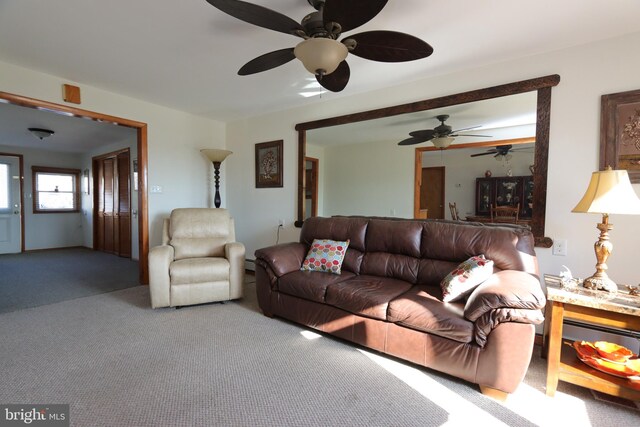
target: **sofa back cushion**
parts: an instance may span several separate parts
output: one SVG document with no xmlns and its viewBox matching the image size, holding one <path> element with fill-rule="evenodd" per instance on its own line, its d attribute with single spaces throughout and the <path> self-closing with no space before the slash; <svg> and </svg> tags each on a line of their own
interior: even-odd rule
<svg viewBox="0 0 640 427">
<path fill-rule="evenodd" d="M 467 223 L 456 221 L 424 221 L 423 226 L 423 232 L 421 244 L 421 255 L 422 261 L 418 281 L 422 283 L 432 283 L 436 280 L 440 280 L 461 262 L 475 255 L 484 254 L 486 258 L 492 260 L 496 270 L 519 270 L 538 275 L 539 271 L 534 248 L 534 239 L 532 233 L 524 227 L 502 226 L 497 226 L 489 224 Z"/>
<path fill-rule="evenodd" d="M 389 277 L 403 280 L 412 284 L 416 284 L 419 268 L 420 246 L 422 234 L 422 223 L 415 221 L 411 221 L 376 219 L 371 219 L 366 233 L 366 250 L 361 269 L 361 274 L 365 274 L 383 277 Z"/>
<path fill-rule="evenodd" d="M 365 248 L 365 239 L 368 223 L 368 218 L 332 217 L 333 218 L 320 217 L 312 217 L 304 221 L 301 231 L 300 238 L 300 242 L 310 247 L 314 239 L 329 239 L 339 241 L 344 241 L 349 240 L 349 245 L 343 262 L 342 269 L 359 274 Z"/>
<path fill-rule="evenodd" d="M 169 224 L 169 232 L 170 244 L 175 250 L 175 259 L 197 258 L 204 257 L 223 257 L 225 244 L 234 240 L 231 217 L 226 209 L 192 208 L 179 208 L 172 211 Z"/>
</svg>

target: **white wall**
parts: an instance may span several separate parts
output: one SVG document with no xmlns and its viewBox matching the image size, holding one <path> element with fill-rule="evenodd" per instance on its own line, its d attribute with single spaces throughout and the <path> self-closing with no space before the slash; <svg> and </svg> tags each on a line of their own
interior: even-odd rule
<svg viewBox="0 0 640 427">
<path fill-rule="evenodd" d="M 81 156 L 77 154 L 54 152 L 44 150 L 23 148 L 12 146 L 0 146 L 0 152 L 23 155 L 24 179 L 23 185 L 24 193 L 23 208 L 25 227 L 25 250 L 31 250 L 83 246 L 83 227 L 82 216 L 81 212 L 33 214 L 33 188 L 31 166 L 43 166 L 76 169 L 82 169 Z"/>
<path fill-rule="evenodd" d="M 7 92 L 65 105 L 62 99 L 62 83 L 77 84 L 82 90 L 82 105 L 68 104 L 68 105 L 100 113 L 147 123 L 148 127 L 148 186 L 162 186 L 163 193 L 148 193 L 150 247 L 161 242 L 162 218 L 166 216 L 176 207 L 205 207 L 210 205 L 212 164 L 198 151 L 202 148 L 225 148 L 225 124 L 217 121 L 146 102 L 73 81 L 69 78 L 54 76 L 0 62 L 0 90 Z M 222 164 L 221 177 L 223 207 L 227 206 L 226 175 L 227 168 L 236 168 L 244 171 L 244 165 L 253 165 L 252 161 L 241 163 L 233 154 Z M 239 218 L 238 225 L 242 228 L 244 218 Z"/>
</svg>

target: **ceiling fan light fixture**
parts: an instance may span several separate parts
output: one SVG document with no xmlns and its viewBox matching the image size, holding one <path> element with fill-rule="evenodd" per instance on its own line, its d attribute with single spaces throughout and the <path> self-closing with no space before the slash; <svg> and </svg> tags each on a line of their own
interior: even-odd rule
<svg viewBox="0 0 640 427">
<path fill-rule="evenodd" d="M 451 145 L 451 143 L 456 139 L 453 137 L 448 136 L 445 136 L 441 137 L 436 137 L 432 139 L 432 142 L 434 146 L 440 149 L 445 149 Z"/>
<path fill-rule="evenodd" d="M 48 137 L 52 136 L 55 132 L 47 129 L 37 128 L 28 128 L 28 129 L 33 135 L 41 140 Z"/>
<path fill-rule="evenodd" d="M 340 42 L 332 39 L 322 38 L 310 38 L 298 44 L 294 49 L 294 54 L 303 64 L 306 69 L 311 73 L 317 75 L 324 75 L 333 73 L 348 54 L 348 50 L 346 46 Z"/>
</svg>

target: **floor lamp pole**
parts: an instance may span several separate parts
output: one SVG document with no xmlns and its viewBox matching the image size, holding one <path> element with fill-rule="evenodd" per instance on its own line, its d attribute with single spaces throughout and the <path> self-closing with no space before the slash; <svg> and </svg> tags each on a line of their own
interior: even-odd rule
<svg viewBox="0 0 640 427">
<path fill-rule="evenodd" d="M 217 209 L 221 206 L 221 199 L 219 191 L 219 181 L 220 171 L 221 162 L 213 162 L 214 170 L 215 189 L 215 193 L 214 204 Z"/>
</svg>

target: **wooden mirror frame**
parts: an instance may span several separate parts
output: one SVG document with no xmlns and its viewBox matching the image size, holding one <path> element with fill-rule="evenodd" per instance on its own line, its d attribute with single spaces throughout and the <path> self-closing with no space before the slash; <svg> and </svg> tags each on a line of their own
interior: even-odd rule
<svg viewBox="0 0 640 427">
<path fill-rule="evenodd" d="M 316 129 L 404 114 L 512 95 L 533 91 L 537 91 L 537 105 L 536 138 L 534 159 L 535 169 L 533 174 L 534 184 L 533 202 L 536 207 L 532 217 L 531 228 L 535 238 L 536 246 L 548 248 L 552 246 L 552 239 L 544 236 L 545 226 L 548 159 L 551 97 L 551 89 L 559 84 L 560 76 L 555 74 L 542 77 L 486 88 L 410 103 L 297 124 L 294 129 L 298 131 L 298 175 L 297 198 L 297 216 L 296 227 L 301 227 L 305 217 L 305 206 L 304 202 L 305 186 L 306 131 Z"/>
</svg>

